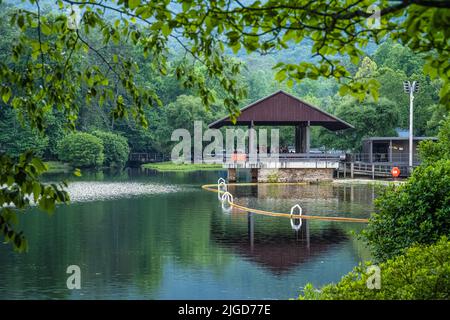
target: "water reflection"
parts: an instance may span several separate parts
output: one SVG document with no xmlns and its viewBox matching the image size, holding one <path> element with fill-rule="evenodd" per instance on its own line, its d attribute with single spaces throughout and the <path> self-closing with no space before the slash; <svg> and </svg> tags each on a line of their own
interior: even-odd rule
<svg viewBox="0 0 450 320">
<path fill-rule="evenodd" d="M 219 228 L 219 223 L 214 223 L 211 231 L 213 239 L 220 245 L 231 248 L 236 253 L 243 257 L 252 261 L 278 275 L 289 272 L 300 265 L 308 262 L 313 259 L 326 253 L 326 251 L 335 248 L 348 238 L 345 232 L 332 223 L 325 222 L 326 227 L 321 226 L 320 232 L 315 232 L 311 235 L 310 228 L 311 221 L 303 219 L 302 226 L 298 231 L 292 230 L 289 226 L 283 227 L 278 223 L 276 228 L 267 228 L 263 223 L 272 223 L 265 217 L 256 215 L 253 213 L 246 214 L 247 222 L 247 229 L 239 228 Z M 289 224 L 288 219 L 281 219 L 285 224 Z"/>
<path fill-rule="evenodd" d="M 176 186 L 177 192 L 148 194 L 100 201 L 80 202 L 67 206 L 60 206 L 52 217 L 33 209 L 26 213 L 21 225 L 30 243 L 30 252 L 22 255 L 14 254 L 7 245 L 0 246 L 0 298 L 67 299 L 131 298 L 160 299 L 170 298 L 209 299 L 232 298 L 239 299 L 288 298 L 296 295 L 300 287 L 308 282 L 318 285 L 337 280 L 360 261 L 367 258 L 367 251 L 351 233 L 362 229 L 362 225 L 333 222 L 304 220 L 298 232 L 292 230 L 288 219 L 236 213 L 224 214 L 216 194 L 200 190 L 200 185 L 216 181 L 221 172 L 169 173 L 156 173 L 152 171 L 130 171 L 113 175 L 106 173 L 92 176 L 85 172 L 81 178 L 69 177 L 74 181 L 92 181 L 108 183 L 126 182 Z M 244 188 L 231 192 L 237 197 L 235 201 L 252 207 L 287 212 L 293 204 L 300 203 L 305 212 L 344 215 L 367 216 L 371 209 L 371 186 L 354 186 L 352 203 L 348 200 L 349 187 L 329 186 L 301 186 L 296 189 L 258 188 Z M 82 271 L 82 290 L 72 292 L 66 288 L 66 267 L 73 264 L 79 265 Z"/>
</svg>

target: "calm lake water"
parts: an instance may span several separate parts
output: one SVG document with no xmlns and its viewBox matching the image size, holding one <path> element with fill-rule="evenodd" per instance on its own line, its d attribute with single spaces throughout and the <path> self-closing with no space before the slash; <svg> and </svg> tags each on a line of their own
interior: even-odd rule
<svg viewBox="0 0 450 320">
<path fill-rule="evenodd" d="M 186 173 L 157 173 L 153 171 L 130 170 L 117 174 L 85 174 L 70 186 L 73 204 L 60 206 L 52 216 L 33 209 L 21 216 L 21 227 L 29 240 L 29 252 L 24 254 L 13 253 L 9 245 L 0 245 L 0 299 L 285 299 L 296 297 L 306 283 L 310 282 L 317 286 L 337 281 L 360 262 L 370 258 L 368 251 L 353 233 L 361 231 L 365 224 L 304 220 L 299 231 L 293 230 L 288 219 L 244 214 L 236 212 L 224 213 L 216 194 L 200 189 L 201 184 L 215 183 L 220 176 L 227 176 L 225 171 L 210 171 Z M 373 186 L 328 184 L 324 185 L 237 187 L 231 190 L 236 202 L 255 208 L 289 212 L 291 206 L 298 203 L 303 207 L 303 214 L 368 217 L 373 208 L 372 203 L 375 191 Z M 68 265 L 78 265 L 81 269 L 81 290 L 69 290 L 66 286 Z M 64 177 L 56 175 L 47 178 L 54 181 Z"/>
</svg>

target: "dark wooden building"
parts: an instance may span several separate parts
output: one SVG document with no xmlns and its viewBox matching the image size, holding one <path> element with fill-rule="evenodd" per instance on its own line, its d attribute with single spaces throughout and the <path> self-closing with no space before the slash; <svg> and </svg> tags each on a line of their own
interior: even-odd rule
<svg viewBox="0 0 450 320">
<path fill-rule="evenodd" d="M 357 161 L 372 163 L 408 164 L 409 158 L 409 137 L 371 137 L 362 140 L 363 148 L 362 153 Z M 424 140 L 438 140 L 434 137 L 413 137 L 413 162 L 416 166 L 420 161 L 418 154 L 418 143 Z"/>
</svg>

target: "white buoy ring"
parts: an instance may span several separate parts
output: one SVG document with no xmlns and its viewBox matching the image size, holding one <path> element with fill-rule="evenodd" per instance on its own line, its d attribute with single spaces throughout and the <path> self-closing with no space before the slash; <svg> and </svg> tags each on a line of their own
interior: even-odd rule
<svg viewBox="0 0 450 320">
<path fill-rule="evenodd" d="M 292 229 L 296 231 L 300 230 L 300 229 L 302 225 L 302 219 L 300 218 L 291 218 L 295 215 L 302 216 L 302 209 L 299 204 L 295 204 L 291 209 L 290 213 L 291 217 L 290 221 Z M 299 220 L 299 224 L 295 224 L 294 220 L 298 220 L 297 219 Z M 295 209 L 298 209 L 298 213 L 294 213 Z"/>
<path fill-rule="evenodd" d="M 225 192 L 222 196 L 221 200 L 222 202 L 222 209 L 226 212 L 230 212 L 232 208 L 232 204 L 234 200 L 233 201 L 233 196 L 231 193 L 227 192 Z M 225 205 L 227 204 L 228 206 Z"/>
<path fill-rule="evenodd" d="M 217 190 L 218 196 L 218 200 L 221 200 L 224 193 L 228 191 L 227 185 L 224 179 L 222 178 L 221 177 L 218 181 Z"/>
</svg>

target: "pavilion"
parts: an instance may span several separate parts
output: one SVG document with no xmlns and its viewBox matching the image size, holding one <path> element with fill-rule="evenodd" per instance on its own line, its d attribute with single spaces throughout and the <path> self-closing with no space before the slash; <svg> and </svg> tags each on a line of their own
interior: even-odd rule
<svg viewBox="0 0 450 320">
<path fill-rule="evenodd" d="M 265 126 L 291 126 L 295 127 L 295 147 L 296 153 L 309 153 L 310 141 L 310 126 L 321 126 L 333 131 L 353 128 L 352 125 L 292 95 L 280 90 L 249 105 L 240 110 L 240 113 L 235 124 L 232 123 L 229 116 L 221 119 L 209 124 L 209 128 L 220 128 L 224 126 L 231 126 L 231 125 L 252 127 L 256 125 Z"/>
<path fill-rule="evenodd" d="M 332 179 L 332 175 L 338 164 L 339 159 L 332 159 L 326 154 L 310 154 L 310 126 L 321 126 L 333 131 L 348 129 L 354 126 L 290 94 L 280 90 L 249 105 L 240 110 L 240 114 L 234 124 L 228 116 L 209 124 L 209 127 L 218 129 L 224 126 L 246 126 L 250 128 L 257 126 L 291 126 L 295 128 L 295 154 L 280 155 L 278 162 L 269 164 L 265 163 L 250 164 L 246 162 L 227 164 L 229 180 L 235 180 L 236 168 L 252 168 L 254 180 L 265 181 L 272 171 L 266 169 L 277 169 L 278 174 L 281 174 L 280 182 L 312 180 L 327 180 Z M 254 139 L 249 139 L 250 144 Z"/>
</svg>

